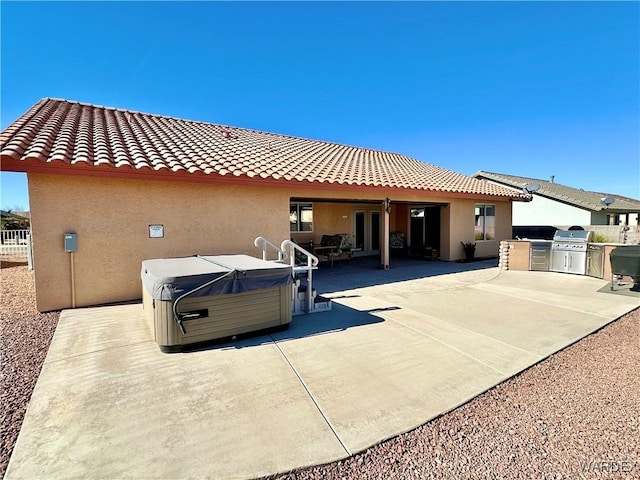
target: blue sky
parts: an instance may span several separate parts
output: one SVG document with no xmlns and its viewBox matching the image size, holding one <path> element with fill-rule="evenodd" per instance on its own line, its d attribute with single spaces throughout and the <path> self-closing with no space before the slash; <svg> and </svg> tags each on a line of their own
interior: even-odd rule
<svg viewBox="0 0 640 480">
<path fill-rule="evenodd" d="M 1 125 L 3 129 L 42 97 L 53 97 L 255 129 L 396 152 L 466 174 L 482 170 L 547 179 L 554 174 L 557 182 L 574 187 L 640 198 L 640 2 L 502 2 L 312 3 L 240 2 L 121 2 L 2 2 L 1 6 Z M 2 172 L 1 208 L 28 207 L 25 175 Z"/>
</svg>

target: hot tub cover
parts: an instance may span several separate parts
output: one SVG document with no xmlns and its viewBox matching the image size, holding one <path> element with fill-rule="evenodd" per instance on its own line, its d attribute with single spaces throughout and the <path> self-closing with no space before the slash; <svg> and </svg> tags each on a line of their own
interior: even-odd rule
<svg viewBox="0 0 640 480">
<path fill-rule="evenodd" d="M 291 266 L 267 261 L 246 255 L 218 255 L 146 260 L 142 262 L 141 275 L 143 286 L 155 300 L 174 300 L 182 295 L 230 272 L 236 270 L 233 274 L 194 293 L 195 297 L 247 292 L 253 290 L 284 286 L 293 283 Z"/>
</svg>

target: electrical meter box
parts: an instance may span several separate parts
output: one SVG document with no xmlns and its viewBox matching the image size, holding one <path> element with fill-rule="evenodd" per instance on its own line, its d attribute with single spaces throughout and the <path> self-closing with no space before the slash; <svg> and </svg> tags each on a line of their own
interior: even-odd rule
<svg viewBox="0 0 640 480">
<path fill-rule="evenodd" d="M 78 247 L 77 237 L 77 233 L 65 233 L 64 236 L 64 246 L 65 252 L 76 252 Z"/>
</svg>

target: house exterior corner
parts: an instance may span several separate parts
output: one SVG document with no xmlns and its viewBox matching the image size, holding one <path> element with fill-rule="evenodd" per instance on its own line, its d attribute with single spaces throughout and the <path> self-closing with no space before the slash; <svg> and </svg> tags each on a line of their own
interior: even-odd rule
<svg viewBox="0 0 640 480">
<path fill-rule="evenodd" d="M 71 254 L 63 250 L 64 233 L 77 233 L 78 249 L 74 256 L 76 307 L 141 299 L 140 270 L 141 262 L 146 259 L 197 255 L 242 253 L 256 256 L 253 240 L 258 235 L 280 240 L 288 238 L 287 222 L 273 222 L 273 211 L 285 215 L 289 207 L 289 196 L 285 190 L 268 187 L 245 187 L 175 182 L 156 182 L 140 180 L 77 176 L 28 174 L 30 206 L 33 213 L 32 225 L 37 307 L 39 311 L 48 311 L 71 307 Z M 163 238 L 150 238 L 149 225 L 162 225 Z"/>
</svg>

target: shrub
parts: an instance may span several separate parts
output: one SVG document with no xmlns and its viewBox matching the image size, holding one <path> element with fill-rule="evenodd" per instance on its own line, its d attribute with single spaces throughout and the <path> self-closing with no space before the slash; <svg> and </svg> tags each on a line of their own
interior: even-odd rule
<svg viewBox="0 0 640 480">
<path fill-rule="evenodd" d="M 475 242 L 462 242 L 463 241 L 460 242 L 463 247 L 463 248 L 465 255 L 465 260 L 468 261 L 473 261 L 475 257 L 475 250 L 476 246 Z"/>
<path fill-rule="evenodd" d="M 591 238 L 591 242 L 596 243 L 606 243 L 610 241 L 608 237 L 604 234 L 600 232 L 593 232 Z"/>
</svg>

